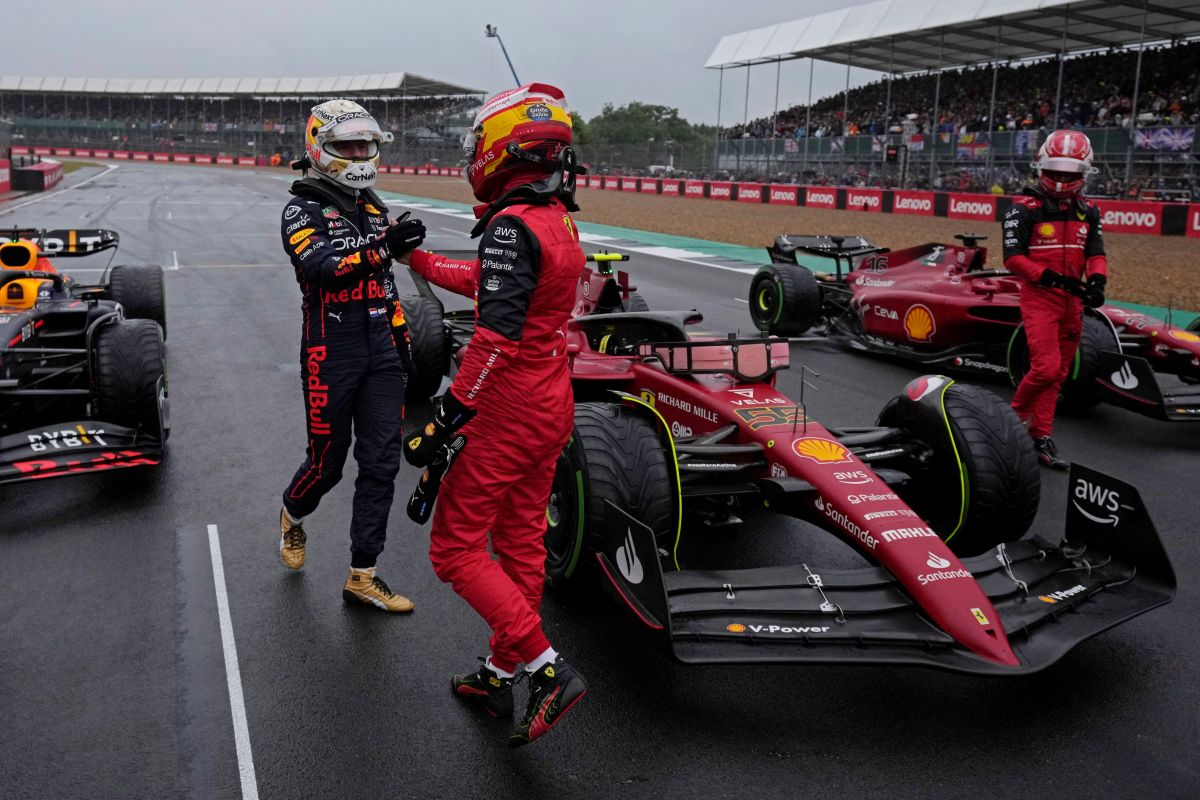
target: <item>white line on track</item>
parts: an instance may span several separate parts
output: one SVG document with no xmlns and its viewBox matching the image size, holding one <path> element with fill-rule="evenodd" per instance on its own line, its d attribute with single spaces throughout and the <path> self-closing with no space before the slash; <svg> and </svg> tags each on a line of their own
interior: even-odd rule
<svg viewBox="0 0 1200 800">
<path fill-rule="evenodd" d="M 440 226 L 439 225 L 439 230 L 459 236 L 466 238 L 470 238 L 470 234 L 456 229 Z"/>
<path fill-rule="evenodd" d="M 734 300 L 738 302 L 747 303 L 748 305 L 749 300 L 745 298 L 735 297 Z"/>
<path fill-rule="evenodd" d="M 173 250 L 172 253 L 173 266 L 170 268 L 174 270 L 179 270 L 179 264 L 178 260 L 177 251 Z"/>
<path fill-rule="evenodd" d="M 0 215 L 4 215 L 23 207 L 53 197 L 57 197 L 65 193 L 75 189 L 101 177 L 118 168 L 121 165 L 108 165 L 104 172 L 98 174 L 84 180 L 67 188 L 56 191 L 45 193 L 29 200 L 10 206 L 0 209 Z"/>
<path fill-rule="evenodd" d="M 207 527 L 222 641 L 228 689 L 229 694 L 243 800 L 258 800 L 258 790 L 244 703 L 241 680 L 226 588 L 218 529 L 217 525 L 210 523 Z"/>
</svg>

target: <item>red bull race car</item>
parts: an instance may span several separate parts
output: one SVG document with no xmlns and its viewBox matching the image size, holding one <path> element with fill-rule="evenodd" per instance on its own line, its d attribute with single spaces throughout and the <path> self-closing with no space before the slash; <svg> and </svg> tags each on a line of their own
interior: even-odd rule
<svg viewBox="0 0 1200 800">
<path fill-rule="evenodd" d="M 1080 641 L 1173 599 L 1176 583 L 1172 566 L 1134 487 L 1076 464 L 1070 476 L 1071 501 L 1065 527 L 1046 536 L 1027 536 L 1040 499 L 1040 475 L 1029 438 L 1010 409 L 990 392 L 936 375 L 917 378 L 883 408 L 873 426 L 842 428 L 824 427 L 777 387 L 777 376 L 791 361 L 788 341 L 773 337 L 694 338 L 688 330 L 702 319 L 698 312 L 600 310 L 585 304 L 565 330 L 576 403 L 574 431 L 559 460 L 547 511 L 547 581 L 558 590 L 605 584 L 643 625 L 664 635 L 676 656 L 686 662 L 848 662 L 917 664 L 973 673 L 1016 674 L 1043 669 Z M 697 526 L 731 509 L 792 517 L 848 544 L 863 560 L 857 569 L 828 570 L 800 557 L 792 563 L 744 568 L 688 569 L 685 564 L 698 546 Z M 442 312 L 441 327 L 409 325 L 418 359 L 452 368 L 454 352 L 471 340 L 473 311 Z M 413 276 L 420 295 L 405 298 L 406 308 L 441 309 L 439 300 L 421 276 Z M 580 283 L 579 299 L 593 294 Z"/>
<path fill-rule="evenodd" d="M 958 235 L 959 245 L 929 243 L 894 251 L 857 237 L 782 235 L 768 249 L 772 262 L 752 278 L 749 300 L 751 317 L 760 330 L 785 337 L 809 333 L 838 340 L 853 349 L 897 357 L 934 368 L 1005 377 L 1016 385 L 1029 369 L 1028 351 L 1019 308 L 1020 280 L 1007 271 L 986 268 L 987 252 L 979 235 Z M 1063 387 L 1061 406 L 1082 411 L 1104 401 L 1162 420 L 1200 422 L 1200 318 L 1184 328 L 1120 306 L 1106 305 L 1087 311 L 1075 365 Z"/>
<path fill-rule="evenodd" d="M 0 230 L 0 484 L 161 463 L 169 429 L 163 340 L 166 328 L 164 283 L 161 267 L 121 265 L 108 268 L 100 285 L 81 285 L 54 267 L 53 260 L 116 250 L 120 237 L 113 230 Z"/>
</svg>

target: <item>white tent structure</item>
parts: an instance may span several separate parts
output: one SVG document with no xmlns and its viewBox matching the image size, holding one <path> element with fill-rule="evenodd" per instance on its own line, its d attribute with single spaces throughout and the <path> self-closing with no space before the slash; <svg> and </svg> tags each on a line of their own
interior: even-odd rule
<svg viewBox="0 0 1200 800">
<path fill-rule="evenodd" d="M 881 71 L 892 75 L 942 70 L 990 62 L 997 71 L 1001 61 L 1058 56 L 1060 64 L 1054 115 L 1057 119 L 1061 101 L 1062 59 L 1072 53 L 1110 48 L 1139 46 L 1138 67 L 1134 85 L 1134 128 L 1136 124 L 1136 98 L 1140 83 L 1141 49 L 1151 42 L 1175 42 L 1200 36 L 1200 0 L 880 0 L 722 37 L 704 66 L 722 71 L 718 99 L 718 129 L 724 70 L 745 66 L 748 92 L 751 65 L 777 63 L 776 102 L 778 106 L 778 65 L 787 60 L 806 58 L 847 65 L 847 105 L 850 65 Z M 995 73 L 989 121 L 995 111 Z M 939 98 L 935 89 L 935 117 Z M 812 102 L 810 72 L 809 107 Z"/>
<path fill-rule="evenodd" d="M 113 94 L 147 96 L 160 95 L 174 95 L 242 97 L 320 97 L 334 95 L 361 97 L 405 96 L 410 97 L 451 96 L 484 96 L 485 90 L 471 88 L 404 72 L 317 77 L 231 78 L 71 78 L 0 76 L 0 92 L 61 93 L 91 95 Z"/>
</svg>

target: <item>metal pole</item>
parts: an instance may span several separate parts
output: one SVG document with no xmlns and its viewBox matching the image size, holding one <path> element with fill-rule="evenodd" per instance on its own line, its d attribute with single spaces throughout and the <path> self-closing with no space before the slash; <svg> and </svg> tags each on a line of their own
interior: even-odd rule
<svg viewBox="0 0 1200 800">
<path fill-rule="evenodd" d="M 1140 80 L 1144 42 L 1145 26 L 1149 0 L 1144 0 L 1141 27 L 1139 38 L 1139 47 L 1136 65 L 1134 89 L 1133 93 L 1131 115 L 1129 139 L 1127 143 L 1127 160 L 1124 181 L 1128 190 L 1132 172 L 1133 153 L 1136 142 L 1137 120 L 1137 111 L 1140 88 Z"/>
<path fill-rule="evenodd" d="M 714 160 L 713 169 L 717 171 L 720 167 L 719 152 L 720 150 L 721 112 L 723 93 L 723 74 L 725 67 L 721 66 L 719 71 L 718 106 L 717 111 L 716 134 L 716 139 L 714 149 Z"/>
<path fill-rule="evenodd" d="M 938 130 L 939 120 L 940 87 L 942 72 L 942 62 L 944 50 L 944 30 L 940 37 L 937 71 L 935 81 L 935 93 L 933 113 L 931 124 L 932 130 L 929 139 L 929 152 L 930 164 L 929 177 L 930 189 L 934 188 L 936 165 L 936 150 L 939 134 Z"/>
<path fill-rule="evenodd" d="M 778 116 L 779 94 L 781 67 L 782 58 L 777 61 L 777 70 L 772 121 L 771 144 L 771 160 L 774 161 L 776 154 L 776 144 L 778 125 Z"/>
<path fill-rule="evenodd" d="M 1066 40 L 1067 36 L 1069 17 L 1069 5 L 1064 10 L 1064 19 L 1060 52 L 1058 75 L 1057 80 L 1056 97 L 1054 109 L 1054 128 L 1058 127 L 1061 119 L 1060 108 L 1065 57 Z"/>
<path fill-rule="evenodd" d="M 810 73 L 808 87 L 808 93 L 806 111 L 805 138 L 805 146 L 803 159 L 802 163 L 801 180 L 803 180 L 803 174 L 807 169 L 807 164 L 809 152 L 809 142 L 812 133 L 811 127 L 813 74 L 815 65 L 815 59 L 810 58 Z"/>
<path fill-rule="evenodd" d="M 749 61 L 746 66 L 747 71 L 746 76 L 746 83 L 744 103 L 743 133 L 739 144 L 737 162 L 737 169 L 740 174 L 741 168 L 741 159 L 745 144 L 748 140 L 746 136 L 748 132 L 748 112 L 750 81 L 750 72 L 751 66 Z"/>
<path fill-rule="evenodd" d="M 503 42 L 498 32 L 498 29 L 488 24 L 485 29 L 485 35 L 489 38 L 496 38 L 501 46 L 502 52 L 510 69 L 516 85 L 520 87 L 521 83 L 516 73 Z"/>
<path fill-rule="evenodd" d="M 886 165 L 887 147 L 889 135 L 890 111 L 890 100 L 894 70 L 894 36 L 891 40 L 891 56 L 889 66 L 883 123 L 881 154 L 881 172 L 880 176 L 882 185 L 886 174 Z"/>
<path fill-rule="evenodd" d="M 839 180 L 844 180 L 849 133 L 849 120 L 848 113 L 849 103 L 848 96 L 850 81 L 850 74 L 852 59 L 852 46 L 848 46 L 847 55 L 847 59 L 846 82 L 844 94 L 843 122 L 842 137 L 842 146 L 840 166 L 841 175 Z"/>
<path fill-rule="evenodd" d="M 997 86 L 1002 23 L 997 23 L 997 29 L 996 46 L 993 64 L 993 77 L 988 117 L 988 125 L 989 129 L 988 142 L 987 189 L 990 193 L 993 178 L 994 156 L 995 148 L 993 142 L 993 134 L 996 128 L 994 117 L 995 113 L 995 103 Z"/>
</svg>

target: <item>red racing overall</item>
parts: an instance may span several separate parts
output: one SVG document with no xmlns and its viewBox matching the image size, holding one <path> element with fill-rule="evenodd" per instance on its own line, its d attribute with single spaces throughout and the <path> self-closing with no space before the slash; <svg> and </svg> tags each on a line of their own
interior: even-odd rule
<svg viewBox="0 0 1200 800">
<path fill-rule="evenodd" d="M 1031 436 L 1036 439 L 1050 436 L 1059 390 L 1073 364 L 1082 329 L 1082 303 L 1079 298 L 1059 288 L 1048 288 L 1040 277 L 1047 269 L 1085 282 L 1091 275 L 1106 275 L 1107 268 L 1099 210 L 1079 196 L 1068 200 L 1051 199 L 1035 189 L 1026 189 L 1024 195 L 1016 199 L 1004 217 L 1004 267 L 1024 279 L 1021 295 L 1021 310 L 1030 353 L 1030 370 L 1018 387 L 1012 402 L 1013 409 L 1028 426 Z"/>
<path fill-rule="evenodd" d="M 485 226 L 477 261 L 456 261 L 416 249 L 411 256 L 410 267 L 440 287 L 476 299 L 476 327 L 450 391 L 461 404 L 477 412 L 463 430 L 469 442 L 444 479 L 432 521 L 430 553 L 434 572 L 472 606 L 491 626 L 492 664 L 511 673 L 519 662 L 530 663 L 549 647 L 541 625 L 540 608 L 544 578 L 546 511 L 556 460 L 573 427 L 573 397 L 568 368 L 564 329 L 575 301 L 577 283 L 585 262 L 573 221 L 561 201 L 506 206 Z M 488 553 L 488 532 L 496 559 Z"/>
</svg>

